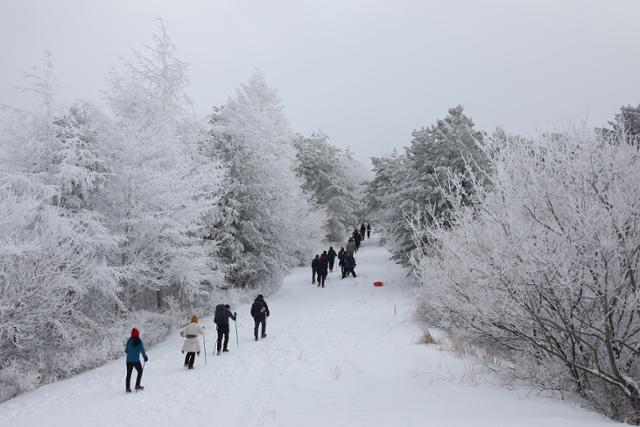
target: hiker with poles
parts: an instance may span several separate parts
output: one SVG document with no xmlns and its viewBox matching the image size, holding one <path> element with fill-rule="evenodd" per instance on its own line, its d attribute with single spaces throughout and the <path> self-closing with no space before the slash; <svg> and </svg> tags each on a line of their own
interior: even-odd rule
<svg viewBox="0 0 640 427">
<path fill-rule="evenodd" d="M 218 304 L 215 309 L 214 319 L 217 329 L 217 344 L 216 342 L 217 355 L 221 355 L 221 348 L 223 352 L 228 352 L 229 330 L 229 320 L 230 318 L 236 321 L 237 313 L 230 310 L 230 305 L 226 304 Z"/>
<path fill-rule="evenodd" d="M 196 354 L 199 356 L 201 350 L 200 347 L 199 335 L 204 335 L 204 331 L 198 324 L 198 319 L 196 315 L 192 315 L 190 324 L 185 327 L 180 333 L 181 337 L 185 337 L 185 341 L 182 348 L 182 353 L 186 353 L 184 364 L 188 369 L 193 369 Z"/>
<path fill-rule="evenodd" d="M 140 385 L 143 371 L 143 367 L 140 362 L 140 355 L 142 355 L 144 362 L 149 361 L 145 351 L 143 343 L 139 336 L 140 334 L 138 328 L 132 328 L 130 337 L 127 342 L 125 347 L 126 359 L 126 367 L 127 371 L 125 384 L 127 393 L 131 393 L 130 382 L 132 371 L 135 368 L 137 374 L 135 386 L 135 391 L 141 391 L 145 389 Z"/>
<path fill-rule="evenodd" d="M 266 339 L 266 320 L 270 314 L 268 306 L 262 295 L 258 295 L 251 307 L 251 314 L 254 319 L 254 333 L 255 341 L 258 341 L 258 330 L 260 325 L 262 325 L 261 337 Z"/>
</svg>

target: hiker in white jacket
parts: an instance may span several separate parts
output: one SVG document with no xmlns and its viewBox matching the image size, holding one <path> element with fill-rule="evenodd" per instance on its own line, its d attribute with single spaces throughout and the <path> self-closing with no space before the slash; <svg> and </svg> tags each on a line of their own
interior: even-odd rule
<svg viewBox="0 0 640 427">
<path fill-rule="evenodd" d="M 191 323 L 184 328 L 181 332 L 180 335 L 186 338 L 182 348 L 182 353 L 186 353 L 184 364 L 189 369 L 193 369 L 196 352 L 199 356 L 201 350 L 200 349 L 199 335 L 203 335 L 204 333 L 202 328 L 198 324 L 198 319 L 196 315 L 193 315 L 191 319 Z"/>
</svg>

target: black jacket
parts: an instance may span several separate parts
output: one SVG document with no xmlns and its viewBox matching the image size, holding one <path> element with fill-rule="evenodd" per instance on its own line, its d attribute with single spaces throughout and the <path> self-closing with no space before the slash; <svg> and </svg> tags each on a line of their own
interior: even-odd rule
<svg viewBox="0 0 640 427">
<path fill-rule="evenodd" d="M 252 305 L 251 310 L 251 314 L 254 319 L 260 319 L 268 317 L 270 314 L 268 306 L 264 299 L 259 299 L 257 298 Z"/>
<path fill-rule="evenodd" d="M 313 271 L 317 270 L 319 261 L 319 258 L 315 258 L 312 260 L 311 267 Z"/>
<path fill-rule="evenodd" d="M 215 322 L 217 326 L 222 327 L 228 327 L 229 325 L 229 318 L 233 319 L 234 321 L 236 320 L 236 316 L 232 313 L 230 309 L 226 309 L 223 317 L 221 321 Z"/>
<path fill-rule="evenodd" d="M 330 261 L 333 261 L 337 255 L 337 254 L 333 248 L 330 248 L 327 254 L 328 257 Z"/>
<path fill-rule="evenodd" d="M 319 260 L 317 269 L 318 273 L 325 274 L 327 273 L 328 269 L 328 260 L 327 256 L 322 255 Z"/>
</svg>

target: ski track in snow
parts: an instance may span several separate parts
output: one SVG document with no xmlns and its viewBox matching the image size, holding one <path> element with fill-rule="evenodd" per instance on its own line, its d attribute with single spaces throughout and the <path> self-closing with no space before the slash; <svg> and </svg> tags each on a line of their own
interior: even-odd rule
<svg viewBox="0 0 640 427">
<path fill-rule="evenodd" d="M 253 325 L 248 305 L 237 307 L 240 347 L 236 346 L 234 329 L 231 325 L 230 353 L 214 357 L 215 331 L 211 317 L 203 317 L 200 324 L 206 327 L 208 365 L 202 355 L 196 359 L 196 368 L 189 372 L 183 368 L 182 339 L 177 335 L 146 350 L 150 358 L 143 376 L 144 392 L 124 394 L 125 358 L 66 380 L 42 387 L 0 405 L 0 426 L 40 427 L 185 426 L 348 426 L 352 427 L 467 426 L 602 426 L 615 424 L 599 415 L 560 401 L 509 391 L 483 383 L 473 384 L 461 380 L 469 363 L 433 345 L 415 344 L 422 331 L 410 319 L 412 286 L 401 269 L 388 261 L 389 253 L 372 239 L 365 241 L 357 255 L 357 278 L 340 279 L 339 272 L 330 273 L 325 289 L 311 285 L 309 268 L 295 269 L 285 280 L 282 289 L 267 299 L 272 314 L 267 323 L 267 338 L 258 342 L 253 341 Z M 383 288 L 372 287 L 375 280 L 386 282 Z"/>
</svg>

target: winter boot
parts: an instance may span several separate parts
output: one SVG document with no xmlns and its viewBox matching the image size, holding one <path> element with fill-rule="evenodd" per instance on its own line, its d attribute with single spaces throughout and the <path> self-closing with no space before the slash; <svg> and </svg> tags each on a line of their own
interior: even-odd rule
<svg viewBox="0 0 640 427">
<path fill-rule="evenodd" d="M 144 390 L 144 387 L 142 386 L 136 386 L 135 389 L 136 391 L 140 391 Z"/>
<path fill-rule="evenodd" d="M 130 393 L 133 391 L 129 388 L 126 388 L 126 393 Z"/>
</svg>

